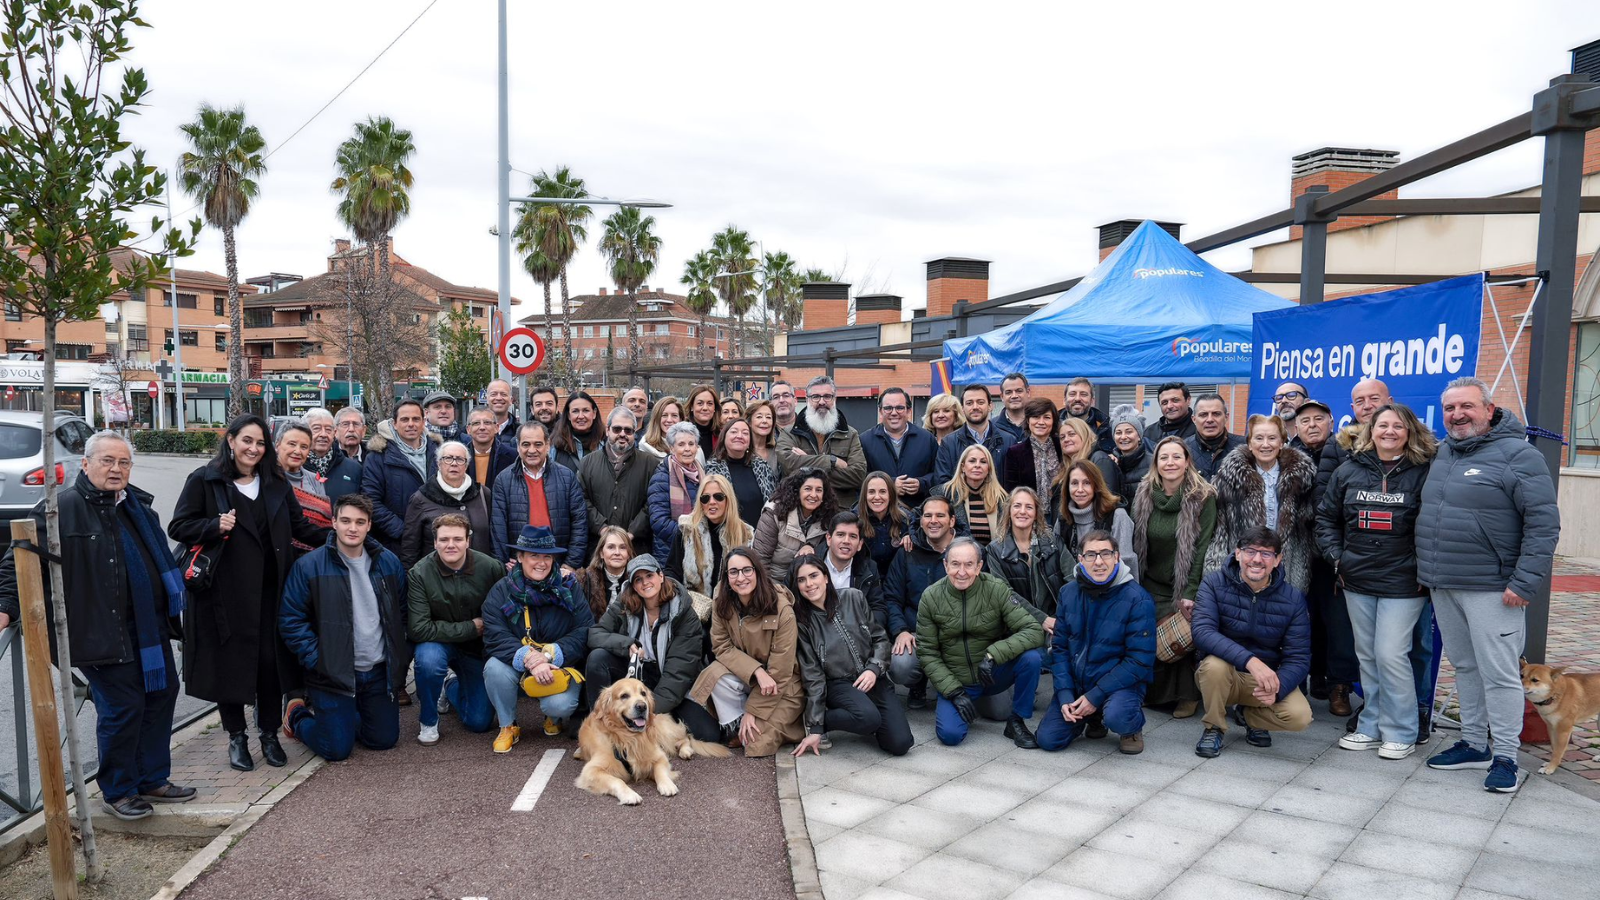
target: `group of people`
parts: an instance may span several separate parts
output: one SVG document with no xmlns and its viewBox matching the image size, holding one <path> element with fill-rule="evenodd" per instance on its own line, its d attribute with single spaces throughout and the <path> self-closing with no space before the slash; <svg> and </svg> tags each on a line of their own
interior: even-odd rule
<svg viewBox="0 0 1600 900">
<path fill-rule="evenodd" d="M 845 421 L 832 380 L 812 378 L 800 400 L 786 381 L 750 405 L 700 385 L 682 399 L 631 389 L 606 414 L 588 393 L 534 389 L 527 423 L 513 415 L 511 386 L 496 380 L 462 425 L 453 396 L 400 401 L 368 440 L 360 412 L 315 410 L 276 429 L 252 414 L 230 423 L 214 457 L 189 476 L 164 535 L 146 494 L 132 485 L 133 447 L 113 431 L 89 440 L 78 479 L 60 493 L 64 580 L 74 663 L 84 671 L 96 700 L 104 808 L 125 819 L 195 794 L 171 782 L 167 740 L 179 681 L 169 640 L 183 640 L 183 688 L 218 705 L 234 769 L 255 767 L 245 707 L 253 707 L 260 759 L 284 766 L 280 733 L 332 760 L 396 745 L 413 669 L 421 744 L 440 741 L 439 718 L 452 710 L 466 732 L 493 733 L 492 751 L 509 753 L 532 721 L 549 737 L 571 736 L 608 684 L 637 676 L 694 737 L 762 754 L 824 752 L 837 734 L 863 734 L 894 756 L 913 747 L 907 711 L 933 706 L 937 740 L 957 745 L 980 715 L 1000 722 L 1018 747 L 1051 750 L 1116 733 L 1122 752 L 1141 753 L 1147 706 L 1204 719 L 1197 754 L 1218 756 L 1231 718 L 1255 747 L 1312 721 L 1311 697 L 1351 722 L 1339 745 L 1396 760 L 1411 754 L 1430 726 L 1431 607 L 1457 672 L 1463 739 L 1428 762 L 1438 768 L 1488 768 L 1486 788 L 1515 790 L 1523 607 L 1549 577 L 1559 521 L 1549 476 L 1516 420 L 1474 379 L 1454 381 L 1440 400 L 1449 437 L 1442 443 L 1377 380 L 1355 387 L 1350 425 L 1336 430 L 1331 408 L 1292 383 L 1277 389 L 1273 415 L 1250 415 L 1244 435 L 1229 434 L 1226 402 L 1175 382 L 1159 387 L 1160 420 L 1148 425 L 1132 406 L 1101 413 L 1086 378 L 1067 384 L 1059 407 L 1019 374 L 1003 379 L 997 411 L 984 384 L 933 398 L 919 426 L 907 391 L 892 386 L 878 394 L 879 423 L 862 433 Z M 14 549 L 0 563 L 0 628 L 17 616 Z M 1054 699 L 1034 726 L 1037 687 L 1048 672 Z M 1354 716 L 1350 693 L 1358 683 L 1366 701 Z"/>
</svg>

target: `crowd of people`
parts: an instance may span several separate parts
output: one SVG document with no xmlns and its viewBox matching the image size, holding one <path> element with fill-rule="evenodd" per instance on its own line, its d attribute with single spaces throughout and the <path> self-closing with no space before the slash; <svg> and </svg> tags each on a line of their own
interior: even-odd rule
<svg viewBox="0 0 1600 900">
<path fill-rule="evenodd" d="M 1487 768 L 1486 789 L 1516 790 L 1524 607 L 1548 580 L 1560 522 L 1550 479 L 1519 422 L 1474 378 L 1453 381 L 1440 399 L 1447 437 L 1442 443 L 1376 379 L 1355 386 L 1349 426 L 1336 430 L 1333 409 L 1292 382 L 1276 389 L 1273 414 L 1248 416 L 1244 434 L 1229 434 L 1227 402 L 1176 382 L 1159 386 L 1160 420 L 1150 424 L 1131 405 L 1100 411 L 1087 378 L 1066 384 L 1060 407 L 1018 373 L 999 384 L 1000 408 L 985 384 L 933 398 L 918 425 L 908 392 L 892 386 L 877 394 L 879 422 L 863 433 L 846 421 L 830 378 L 774 386 L 748 405 L 702 384 L 681 399 L 630 388 L 606 415 L 588 393 L 535 388 L 523 423 L 502 380 L 460 424 L 455 398 L 441 392 L 398 403 L 369 438 L 360 412 L 315 410 L 276 429 L 252 414 L 231 422 L 213 458 L 190 474 L 163 533 L 147 494 L 132 484 L 133 447 L 113 431 L 89 439 L 78 479 L 61 490 L 59 527 L 73 662 L 86 674 L 96 706 L 104 809 L 128 820 L 195 793 L 171 782 L 168 737 L 180 680 L 169 641 L 182 640 L 182 689 L 217 704 L 234 769 L 285 765 L 281 734 L 332 760 L 398 743 L 401 706 L 416 702 L 419 743 L 436 744 L 443 714 L 507 754 L 533 723 L 551 740 L 569 739 L 607 685 L 631 675 L 653 689 L 657 713 L 676 716 L 694 737 L 761 755 L 826 752 L 835 736 L 859 734 L 894 756 L 913 749 L 908 712 L 932 706 L 937 741 L 958 745 L 980 717 L 998 721 L 1018 747 L 1051 751 L 1115 734 L 1124 754 L 1143 751 L 1146 707 L 1203 720 L 1196 754 L 1217 757 L 1231 722 L 1258 748 L 1311 722 L 1313 700 L 1348 722 L 1340 747 L 1400 760 L 1429 738 L 1433 618 L 1457 672 L 1462 738 L 1427 762 L 1436 769 Z M 0 628 L 18 617 L 13 547 L 0 562 Z M 1036 720 L 1037 687 L 1047 676 L 1053 698 Z"/>
</svg>

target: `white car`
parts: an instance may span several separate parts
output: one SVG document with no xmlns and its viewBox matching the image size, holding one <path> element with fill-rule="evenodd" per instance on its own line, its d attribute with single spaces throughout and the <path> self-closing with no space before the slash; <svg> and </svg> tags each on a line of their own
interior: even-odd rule
<svg viewBox="0 0 1600 900">
<path fill-rule="evenodd" d="M 9 521 L 26 516 L 45 495 L 45 474 L 43 466 L 42 413 L 27 411 L 0 411 L 0 520 Z M 55 468 L 59 484 L 70 485 L 80 469 L 85 444 L 94 431 L 86 421 L 78 416 L 58 413 L 54 418 Z"/>
</svg>

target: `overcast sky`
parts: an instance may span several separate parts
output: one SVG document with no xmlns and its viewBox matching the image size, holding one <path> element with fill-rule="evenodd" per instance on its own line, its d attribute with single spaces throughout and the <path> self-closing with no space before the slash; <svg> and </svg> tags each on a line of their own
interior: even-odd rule
<svg viewBox="0 0 1600 900">
<path fill-rule="evenodd" d="M 1571 66 L 1569 48 L 1600 37 L 1600 5 L 1592 1 L 1396 3 L 1367 7 L 1274 3 L 1183 4 L 845 3 L 544 3 L 510 2 L 511 165 L 527 173 L 569 164 L 597 196 L 661 198 L 674 208 L 655 211 L 664 248 L 651 284 L 677 288 L 684 262 L 730 222 L 805 265 L 839 272 L 859 287 L 905 295 L 907 310 L 925 304 L 925 260 L 953 254 L 991 259 L 991 296 L 1083 274 L 1096 261 L 1096 225 L 1125 217 L 1180 221 L 1189 240 L 1287 206 L 1291 155 L 1327 145 L 1397 149 L 1408 159 L 1527 110 L 1533 94 Z M 413 214 L 396 230 L 396 252 L 458 284 L 495 288 L 496 4 L 491 0 L 439 0 L 381 60 L 300 134 L 282 144 L 425 8 L 429 0 L 241 3 L 194 0 L 146 0 L 134 58 L 153 88 L 149 106 L 127 131 L 157 165 L 170 165 L 185 147 L 177 128 L 202 104 L 243 105 L 274 151 L 258 199 L 237 236 L 241 275 L 322 272 L 333 239 L 342 235 L 329 185 L 335 148 L 366 115 L 388 115 L 415 135 Z M 1410 188 L 1405 196 L 1477 196 L 1522 188 L 1540 180 L 1537 140 Z M 570 272 L 574 294 L 609 284 L 595 244 L 599 222 Z M 221 235 L 207 230 L 187 266 L 224 272 Z M 542 308 L 542 290 L 513 265 L 513 294 Z M 1226 269 L 1247 267 L 1249 252 L 1235 248 L 1208 256 Z M 528 175 L 513 173 L 513 193 L 526 192 Z"/>
</svg>

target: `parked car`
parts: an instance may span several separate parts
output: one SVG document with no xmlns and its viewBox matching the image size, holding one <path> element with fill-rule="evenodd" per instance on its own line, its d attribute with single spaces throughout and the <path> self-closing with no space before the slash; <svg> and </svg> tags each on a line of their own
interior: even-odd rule
<svg viewBox="0 0 1600 900">
<path fill-rule="evenodd" d="M 26 516 L 45 495 L 45 472 L 43 466 L 42 413 L 27 411 L 0 411 L 0 521 L 9 521 Z M 55 466 L 58 483 L 70 484 L 79 471 L 86 442 L 94 432 L 92 427 L 80 417 L 58 413 L 54 418 Z"/>
</svg>

